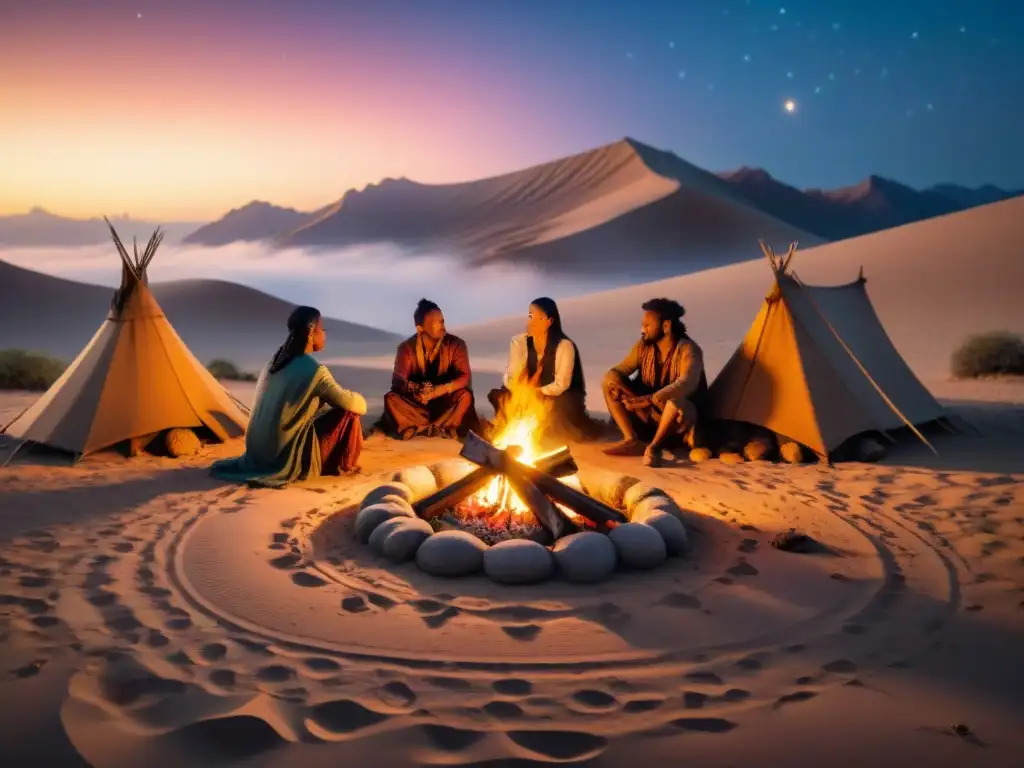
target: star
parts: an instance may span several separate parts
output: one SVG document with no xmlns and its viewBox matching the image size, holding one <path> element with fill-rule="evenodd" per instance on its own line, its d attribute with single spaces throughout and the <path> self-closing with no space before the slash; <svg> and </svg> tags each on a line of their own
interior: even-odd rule
<svg viewBox="0 0 1024 768">
<path fill-rule="evenodd" d="M 784 110 L 788 113 L 793 113 L 796 111 L 797 105 L 795 100 L 790 98 L 785 100 L 783 104 Z"/>
<path fill-rule="evenodd" d="M 918 39 L 919 35 L 920 34 L 916 31 L 915 31 L 911 33 L 910 37 L 914 40 Z"/>
<path fill-rule="evenodd" d="M 820 94 L 822 90 L 821 86 L 815 86 L 814 90 L 814 94 Z"/>
<path fill-rule="evenodd" d="M 833 31 L 839 31 L 842 25 L 838 22 L 833 22 L 831 25 Z"/>
<path fill-rule="evenodd" d="M 715 88 L 715 87 L 714 83 L 709 83 L 707 87 L 709 91 L 713 91 Z"/>
<path fill-rule="evenodd" d="M 143 14 L 140 12 L 138 12 L 137 15 L 137 19 L 141 20 L 143 18 Z"/>
<path fill-rule="evenodd" d="M 858 68 L 856 68 L 853 70 L 853 74 L 856 76 L 860 74 L 861 72 L 862 71 Z"/>
<path fill-rule="evenodd" d="M 791 71 L 788 71 L 786 74 L 786 78 L 789 79 L 793 79 L 794 75 L 795 74 Z"/>
<path fill-rule="evenodd" d="M 774 32 L 778 31 L 779 27 L 778 24 L 771 24 L 770 27 L 770 31 Z"/>
<path fill-rule="evenodd" d="M 685 70 L 680 70 L 678 73 L 678 78 L 681 79 L 685 79 L 687 74 Z"/>
<path fill-rule="evenodd" d="M 889 75 L 889 71 L 887 67 L 883 67 L 880 73 L 880 77 L 885 78 Z"/>
<path fill-rule="evenodd" d="M 835 81 L 835 74 L 833 73 L 829 73 L 828 75 L 828 79 L 831 81 Z"/>
<path fill-rule="evenodd" d="M 668 46 L 670 49 L 674 49 L 675 47 L 675 43 L 676 42 L 673 41 L 669 42 Z"/>
<path fill-rule="evenodd" d="M 781 7 L 779 10 L 779 14 L 781 15 L 785 15 L 786 13 L 786 9 L 785 7 Z"/>
<path fill-rule="evenodd" d="M 929 111 L 933 111 L 934 109 L 934 107 L 932 103 L 928 103 L 926 106 L 926 110 Z"/>
<path fill-rule="evenodd" d="M 743 61 L 748 64 L 751 60 L 750 54 L 745 54 L 743 57 Z"/>
<path fill-rule="evenodd" d="M 633 53 L 631 52 L 627 52 L 626 54 L 626 58 L 629 59 L 633 59 L 634 57 Z"/>
<path fill-rule="evenodd" d="M 960 26 L 959 29 L 959 31 L 961 34 L 966 33 L 966 26 Z"/>
</svg>

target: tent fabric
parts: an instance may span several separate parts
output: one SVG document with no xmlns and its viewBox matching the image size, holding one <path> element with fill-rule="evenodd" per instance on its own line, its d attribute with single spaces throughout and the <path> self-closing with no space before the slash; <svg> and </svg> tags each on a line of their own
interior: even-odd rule
<svg viewBox="0 0 1024 768">
<path fill-rule="evenodd" d="M 946 412 L 914 374 L 893 345 L 871 303 L 863 279 L 837 287 L 808 286 L 783 271 L 776 271 L 776 283 L 740 346 L 710 386 L 711 418 L 755 424 L 798 442 L 826 457 L 852 436 L 870 431 L 885 431 L 940 419 Z"/>
<path fill-rule="evenodd" d="M 190 352 L 167 319 L 146 284 L 125 267 L 121 291 L 129 287 L 121 307 L 114 303 L 108 316 L 89 343 L 50 389 L 3 431 L 8 436 L 81 455 L 107 448 L 132 438 L 143 437 L 173 428 L 207 428 L 221 441 L 244 435 L 249 417 L 225 389 Z"/>
</svg>

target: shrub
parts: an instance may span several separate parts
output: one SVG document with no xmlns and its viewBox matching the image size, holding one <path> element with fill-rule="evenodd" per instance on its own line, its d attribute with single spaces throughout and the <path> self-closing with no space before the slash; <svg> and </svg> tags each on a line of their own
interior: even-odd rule
<svg viewBox="0 0 1024 768">
<path fill-rule="evenodd" d="M 214 377 L 220 380 L 239 381 L 256 381 L 256 376 L 250 373 L 241 371 L 235 364 L 227 360 L 221 359 L 216 359 L 208 364 L 207 369 Z"/>
<path fill-rule="evenodd" d="M 37 353 L 16 349 L 0 350 L 0 389 L 31 390 L 46 390 L 57 380 L 67 367 L 62 361 Z"/>
<path fill-rule="evenodd" d="M 1024 340 L 1021 336 L 1007 332 L 989 332 L 968 338 L 952 355 L 952 374 L 958 378 L 975 378 L 994 375 L 1024 375 Z"/>
</svg>

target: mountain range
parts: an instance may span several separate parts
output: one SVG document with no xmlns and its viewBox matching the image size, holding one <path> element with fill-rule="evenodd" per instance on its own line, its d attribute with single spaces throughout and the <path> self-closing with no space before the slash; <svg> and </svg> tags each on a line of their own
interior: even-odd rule
<svg viewBox="0 0 1024 768">
<path fill-rule="evenodd" d="M 255 200 L 207 224 L 179 222 L 164 225 L 170 242 L 212 247 L 247 241 L 263 241 L 277 247 L 337 248 L 360 244 L 390 243 L 411 251 L 457 253 L 473 265 L 516 261 L 547 269 L 572 270 L 585 263 L 589 269 L 612 270 L 626 258 L 647 275 L 674 274 L 750 257 L 750 243 L 760 236 L 771 242 L 799 239 L 802 245 L 841 240 L 1021 195 L 1024 190 L 1007 191 L 989 184 L 975 189 L 944 183 L 921 191 L 875 174 L 852 186 L 831 190 L 795 188 L 779 180 L 763 169 L 746 167 L 714 175 L 674 155 L 628 138 L 579 154 L 499 176 L 454 184 L 422 184 L 405 178 L 389 179 L 353 191 L 311 213 Z M 73 220 L 35 209 L 28 214 L 0 218 L 0 247 L 92 245 L 107 241 L 108 234 L 101 219 Z M 116 225 L 130 236 L 147 237 L 154 224 L 121 218 Z"/>
</svg>

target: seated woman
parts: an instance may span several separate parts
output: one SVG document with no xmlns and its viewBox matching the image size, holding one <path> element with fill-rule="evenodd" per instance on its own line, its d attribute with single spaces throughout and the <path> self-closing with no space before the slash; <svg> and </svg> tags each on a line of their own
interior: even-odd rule
<svg viewBox="0 0 1024 768">
<path fill-rule="evenodd" d="M 342 389 L 327 368 L 310 355 L 324 348 L 326 336 L 319 310 L 311 307 L 297 307 L 288 318 L 288 338 L 259 376 L 245 439 L 245 453 L 240 457 L 214 462 L 210 472 L 221 479 L 269 487 L 283 487 L 298 480 L 357 471 L 363 440 L 360 416 L 366 414 L 367 404 L 362 394 Z"/>
<path fill-rule="evenodd" d="M 577 442 L 596 439 L 603 428 L 587 414 L 585 380 L 577 348 L 574 342 L 564 334 L 557 304 L 551 298 L 543 297 L 535 300 L 530 305 L 525 334 L 513 337 L 504 376 L 504 386 L 489 393 L 488 398 L 496 413 L 493 436 L 500 433 L 513 415 L 507 412 L 513 399 L 512 390 L 521 387 L 531 388 L 550 408 L 545 432 L 550 436 Z"/>
</svg>

